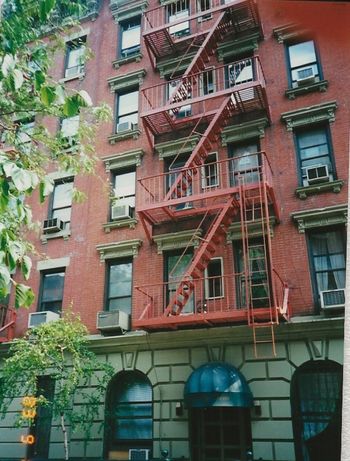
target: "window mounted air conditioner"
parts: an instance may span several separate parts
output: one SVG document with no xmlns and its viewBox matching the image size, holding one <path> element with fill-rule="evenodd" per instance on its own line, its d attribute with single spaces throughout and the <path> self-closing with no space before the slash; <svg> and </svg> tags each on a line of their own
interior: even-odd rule
<svg viewBox="0 0 350 461">
<path fill-rule="evenodd" d="M 116 128 L 116 132 L 119 133 L 135 129 L 136 126 L 137 125 L 129 121 L 128 122 L 124 122 L 118 123 Z"/>
<path fill-rule="evenodd" d="M 129 460 L 138 461 L 148 461 L 150 458 L 150 450 L 148 449 L 129 449 Z"/>
<path fill-rule="evenodd" d="M 297 77 L 296 79 L 299 85 L 301 85 L 313 82 L 315 80 L 315 76 L 313 67 L 308 67 L 303 69 L 297 70 Z"/>
<path fill-rule="evenodd" d="M 83 67 L 81 66 L 75 66 L 73 67 L 67 68 L 65 71 L 65 78 L 73 77 L 79 75 L 83 72 Z"/>
<path fill-rule="evenodd" d="M 45 220 L 43 224 L 43 233 L 46 234 L 56 233 L 61 231 L 64 229 L 65 223 L 58 218 L 53 218 L 51 219 Z"/>
<path fill-rule="evenodd" d="M 321 307 L 323 310 L 344 308 L 345 304 L 345 289 L 336 289 L 334 290 L 330 290 L 320 291 L 320 297 Z"/>
<path fill-rule="evenodd" d="M 124 204 L 122 205 L 117 203 L 112 206 L 111 211 L 111 219 L 114 220 L 124 219 L 128 218 L 132 218 L 132 208 L 128 205 Z"/>
<path fill-rule="evenodd" d="M 130 319 L 128 314 L 119 310 L 115 310 L 117 311 L 112 311 L 108 312 L 104 311 L 97 313 L 97 329 L 103 332 L 107 332 L 118 331 L 123 333 L 126 331 L 130 330 Z"/>
<path fill-rule="evenodd" d="M 58 320 L 61 316 L 59 314 L 51 311 L 44 311 L 40 312 L 29 313 L 28 324 L 28 328 L 32 328 L 44 323 L 49 323 L 49 322 Z"/>
<path fill-rule="evenodd" d="M 310 185 L 322 182 L 328 182 L 330 179 L 329 173 L 327 165 L 314 165 L 316 166 L 307 167 L 305 170 L 306 176 L 306 180 L 309 186 Z"/>
</svg>

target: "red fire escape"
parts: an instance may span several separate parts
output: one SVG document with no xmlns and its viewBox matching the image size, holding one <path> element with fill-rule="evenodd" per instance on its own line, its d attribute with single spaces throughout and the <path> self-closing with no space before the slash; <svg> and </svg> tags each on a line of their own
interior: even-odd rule
<svg viewBox="0 0 350 461">
<path fill-rule="evenodd" d="M 268 329 L 269 342 L 274 343 L 273 327 L 281 317 L 287 315 L 288 289 L 273 268 L 270 233 L 270 212 L 278 219 L 279 215 L 272 182 L 272 173 L 266 154 L 262 152 L 254 153 L 254 161 L 250 162 L 249 156 L 239 157 L 208 163 L 208 155 L 215 150 L 222 128 L 239 120 L 239 116 L 269 116 L 263 71 L 258 56 L 250 57 L 226 65 L 214 65 L 213 59 L 218 43 L 230 38 L 243 36 L 251 31 L 261 31 L 259 18 L 255 2 L 251 0 L 235 0 L 223 5 L 215 0 L 210 9 L 191 14 L 187 0 L 182 0 L 146 12 L 144 20 L 143 35 L 152 63 L 165 56 L 194 56 L 182 76 L 142 90 L 141 118 L 152 148 L 155 139 L 167 133 L 185 132 L 187 137 L 178 153 L 189 151 L 188 142 L 196 135 L 200 139 L 183 167 L 179 169 L 139 180 L 137 211 L 149 239 L 153 238 L 152 231 L 155 225 L 197 217 L 199 224 L 194 236 L 199 235 L 200 243 L 184 273 L 179 279 L 136 288 L 135 305 L 142 308 L 142 314 L 133 320 L 133 328 L 154 329 L 176 328 L 182 325 L 212 324 L 247 321 L 253 327 L 254 344 L 261 342 L 257 334 L 258 329 Z M 234 222 L 240 222 L 243 267 L 240 271 L 211 279 L 205 272 L 209 263 L 225 240 L 230 226 Z M 258 226 L 262 241 L 255 249 L 250 231 L 253 227 L 256 234 Z M 220 296 L 210 296 L 209 285 L 219 290 Z M 215 180 L 209 184 L 208 176 Z"/>
<path fill-rule="evenodd" d="M 15 310 L 10 308 L 4 304 L 0 304 L 0 342 L 8 342 L 13 340 L 15 327 L 16 315 L 17 315 Z"/>
</svg>

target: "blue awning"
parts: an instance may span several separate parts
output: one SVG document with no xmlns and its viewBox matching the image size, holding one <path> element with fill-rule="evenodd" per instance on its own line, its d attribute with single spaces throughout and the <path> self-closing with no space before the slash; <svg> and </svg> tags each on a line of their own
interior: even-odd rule
<svg viewBox="0 0 350 461">
<path fill-rule="evenodd" d="M 243 375 L 232 365 L 222 362 L 213 362 L 202 365 L 192 373 L 185 384 L 184 395 L 185 404 L 189 407 L 203 408 L 214 407 L 252 407 L 253 403 L 253 397 L 248 385 Z"/>
</svg>

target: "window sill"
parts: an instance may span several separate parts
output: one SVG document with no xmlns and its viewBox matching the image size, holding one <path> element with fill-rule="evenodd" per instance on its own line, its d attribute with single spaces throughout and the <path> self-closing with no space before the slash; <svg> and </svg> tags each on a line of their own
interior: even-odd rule
<svg viewBox="0 0 350 461">
<path fill-rule="evenodd" d="M 116 133 L 108 137 L 108 142 L 111 144 L 115 144 L 115 143 L 126 139 L 130 139 L 131 138 L 136 140 L 140 135 L 140 130 L 138 129 L 134 129 L 132 130 L 127 130 L 123 132 L 119 133 Z"/>
<path fill-rule="evenodd" d="M 70 238 L 71 233 L 70 229 L 66 229 L 61 231 L 49 234 L 41 234 L 40 239 L 42 244 L 46 244 L 48 240 L 59 238 L 63 238 L 63 240 L 68 240 L 69 236 Z"/>
<path fill-rule="evenodd" d="M 286 90 L 285 93 L 288 99 L 292 100 L 296 98 L 298 96 L 312 92 L 317 92 L 315 91 L 324 92 L 327 90 L 328 86 L 328 82 L 327 80 L 323 80 L 318 82 L 312 83 L 295 88 L 291 88 Z"/>
<path fill-rule="evenodd" d="M 143 56 L 140 51 L 127 57 L 118 58 L 118 59 L 112 62 L 113 67 L 116 69 L 117 69 L 121 66 L 132 62 L 140 62 Z"/>
<path fill-rule="evenodd" d="M 334 181 L 310 186 L 302 187 L 298 187 L 295 191 L 295 193 L 299 199 L 305 200 L 308 196 L 326 192 L 330 192 L 339 193 L 341 189 L 344 184 L 344 180 L 336 180 Z"/>
<path fill-rule="evenodd" d="M 117 228 L 128 227 L 131 229 L 135 229 L 137 222 L 138 222 L 136 218 L 125 218 L 127 219 L 122 219 L 108 222 L 103 224 L 103 227 L 106 233 L 108 233 L 113 229 Z"/>
<path fill-rule="evenodd" d="M 83 72 L 72 76 L 66 77 L 63 78 L 59 80 L 59 83 L 63 83 L 74 80 L 79 79 L 79 80 L 83 80 L 85 77 L 85 72 Z"/>
</svg>

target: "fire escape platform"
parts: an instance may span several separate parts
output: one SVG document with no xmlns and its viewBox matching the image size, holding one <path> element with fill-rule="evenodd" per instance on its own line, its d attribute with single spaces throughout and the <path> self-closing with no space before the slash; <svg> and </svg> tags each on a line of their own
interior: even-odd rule
<svg viewBox="0 0 350 461">
<path fill-rule="evenodd" d="M 148 48 L 156 59 L 164 57 L 168 57 L 173 54 L 178 55 L 189 49 L 189 47 L 197 47 L 201 45 L 217 20 L 219 16 L 225 13 L 220 29 L 218 38 L 223 40 L 229 36 L 236 37 L 248 31 L 257 30 L 262 34 L 258 12 L 255 3 L 251 0 L 233 0 L 229 3 L 223 4 L 218 0 L 213 0 L 211 9 L 196 12 L 188 15 L 184 10 L 177 10 L 175 5 L 164 5 L 150 10 L 145 13 L 143 27 L 143 37 Z"/>
<path fill-rule="evenodd" d="M 0 305 L 0 343 L 4 343 L 13 340 L 14 336 L 14 332 L 17 314 L 17 313 L 14 309 L 10 308 L 6 305 Z"/>
</svg>

